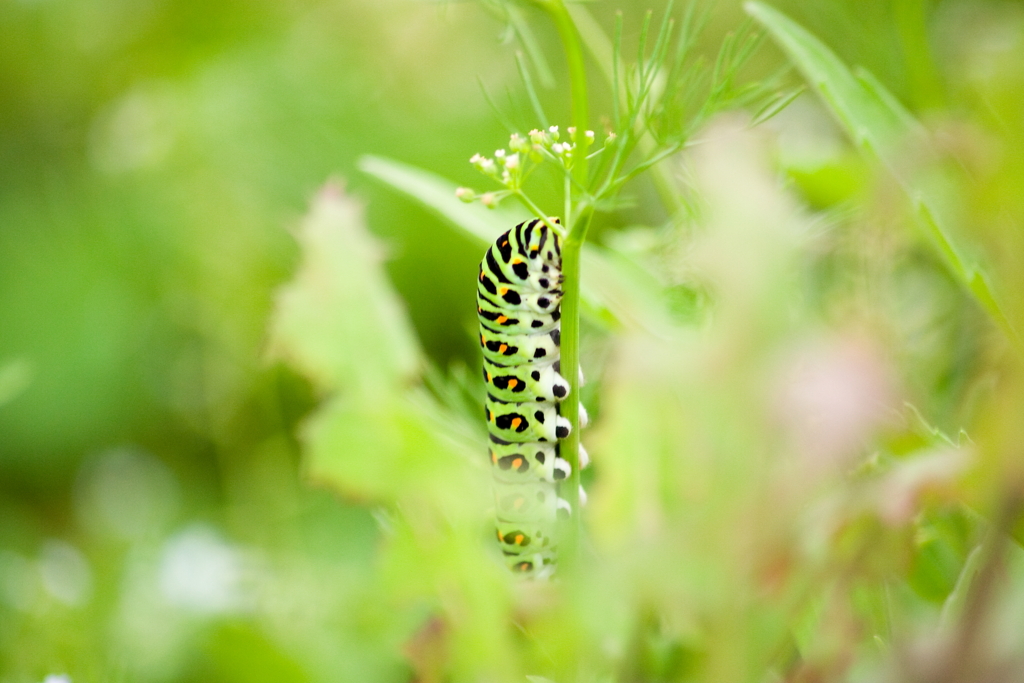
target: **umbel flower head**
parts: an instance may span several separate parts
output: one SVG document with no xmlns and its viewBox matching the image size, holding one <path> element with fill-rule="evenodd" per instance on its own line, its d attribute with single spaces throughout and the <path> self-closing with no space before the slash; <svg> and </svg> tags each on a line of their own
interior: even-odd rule
<svg viewBox="0 0 1024 683">
<path fill-rule="evenodd" d="M 507 196 L 521 192 L 524 181 L 537 166 L 545 162 L 554 162 L 565 175 L 570 172 L 577 155 L 577 145 L 582 144 L 581 154 L 595 141 L 595 131 L 588 130 L 578 137 L 576 127 L 566 127 L 567 140 L 563 138 L 558 126 L 551 126 L 544 130 L 535 129 L 526 134 L 514 133 L 510 136 L 507 148 L 497 149 L 491 158 L 480 154 L 474 154 L 469 161 L 476 170 L 501 184 L 505 189 L 491 192 L 479 193 L 470 188 L 461 187 L 456 190 L 456 197 L 467 204 L 477 200 L 492 209 Z M 609 135 L 605 142 L 605 148 L 612 143 L 615 135 Z"/>
</svg>

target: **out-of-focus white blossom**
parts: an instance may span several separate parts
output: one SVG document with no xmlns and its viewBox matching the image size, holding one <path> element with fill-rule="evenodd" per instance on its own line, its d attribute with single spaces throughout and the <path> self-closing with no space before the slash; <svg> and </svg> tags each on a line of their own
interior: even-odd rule
<svg viewBox="0 0 1024 683">
<path fill-rule="evenodd" d="M 238 550 L 226 542 L 213 530 L 204 526 L 193 526 L 171 537 L 165 544 L 162 550 L 159 568 L 159 589 L 165 600 L 176 606 L 200 613 L 222 613 L 237 610 L 242 604 L 241 582 L 243 565 Z"/>
<path fill-rule="evenodd" d="M 84 604 L 91 597 L 93 580 L 90 565 L 82 553 L 72 545 L 60 540 L 50 540 L 45 543 L 40 554 L 39 569 L 42 585 L 52 597 L 68 606 L 78 606 Z"/>
</svg>

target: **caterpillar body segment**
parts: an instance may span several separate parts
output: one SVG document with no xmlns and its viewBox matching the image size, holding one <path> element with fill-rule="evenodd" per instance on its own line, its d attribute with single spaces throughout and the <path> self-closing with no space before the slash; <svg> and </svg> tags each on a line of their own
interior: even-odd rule
<svg viewBox="0 0 1024 683">
<path fill-rule="evenodd" d="M 492 441 L 489 451 L 495 479 L 502 482 L 517 483 L 534 481 L 557 482 L 566 478 L 571 472 L 571 468 L 567 462 L 558 455 L 558 444 L 540 442 L 518 443 L 512 442 L 496 443 Z"/>
<path fill-rule="evenodd" d="M 496 514 L 499 524 L 508 522 L 519 523 L 554 522 L 560 514 L 566 515 L 570 512 L 568 503 L 558 496 L 556 484 L 544 482 L 532 482 L 516 484 L 504 483 L 495 487 L 495 500 Z"/>
<path fill-rule="evenodd" d="M 562 294 L 561 290 L 547 291 L 537 291 L 525 285 L 518 285 L 497 282 L 481 268 L 478 284 L 478 300 L 484 298 L 508 311 L 515 312 L 529 312 L 543 314 L 548 314 L 559 308 Z"/>
<path fill-rule="evenodd" d="M 481 281 L 485 277 L 498 286 L 510 285 L 520 290 L 541 293 L 559 293 L 564 278 L 559 269 L 550 261 L 531 267 L 529 257 L 524 257 L 516 250 L 510 255 L 510 260 L 506 262 L 502 253 L 493 246 L 485 255 L 480 271 Z M 526 253 L 537 253 L 537 249 L 528 249 Z"/>
<path fill-rule="evenodd" d="M 556 548 L 555 536 L 557 532 L 556 523 L 551 520 L 498 520 L 496 526 L 497 537 L 502 553 L 507 556 L 551 551 Z"/>
<path fill-rule="evenodd" d="M 543 222 L 535 220 L 522 223 L 498 238 L 483 257 L 482 268 L 486 265 L 489 274 L 502 281 L 520 285 L 525 284 L 537 291 L 551 291 L 559 287 L 563 279 L 561 268 L 561 239 Z M 556 225 L 560 222 L 555 218 L 548 221 Z"/>
<path fill-rule="evenodd" d="M 524 555 L 512 555 L 506 556 L 507 565 L 514 573 L 523 575 L 535 579 L 545 579 L 553 575 L 556 563 L 556 553 L 553 549 L 547 552 Z"/>
<path fill-rule="evenodd" d="M 571 465 L 560 456 L 559 440 L 568 436 L 571 422 L 560 414 L 560 402 L 570 393 L 570 383 L 560 372 L 560 307 L 563 281 L 560 233 L 537 219 L 520 224 L 498 237 L 482 257 L 477 282 L 477 305 L 480 327 L 479 339 L 483 357 L 482 375 L 487 386 L 485 412 L 490 439 L 489 455 L 493 471 L 497 540 L 507 564 L 513 572 L 534 579 L 549 577 L 556 568 L 559 519 L 570 514 L 569 504 L 558 495 L 559 482 L 571 476 Z M 581 463 L 586 453 L 581 449 Z"/>
<path fill-rule="evenodd" d="M 568 393 L 570 386 L 556 369 L 557 361 L 549 363 L 532 363 L 517 365 L 502 365 L 492 362 L 484 355 L 483 374 L 489 394 L 500 400 L 512 402 L 517 401 L 561 401 Z"/>
<path fill-rule="evenodd" d="M 571 426 L 568 420 L 560 415 L 556 404 L 541 402 L 510 403 L 500 401 L 489 395 L 485 402 L 489 430 L 491 434 L 507 441 L 518 442 L 552 442 L 568 437 Z"/>
<path fill-rule="evenodd" d="M 481 324 L 480 333 L 480 344 L 484 358 L 493 363 L 509 366 L 521 366 L 535 362 L 559 358 L 560 329 L 556 328 L 546 333 L 526 335 L 518 334 L 508 334 L 492 330 Z"/>
<path fill-rule="evenodd" d="M 547 313 L 540 314 L 529 311 L 511 311 L 500 303 L 485 296 L 481 296 L 478 291 L 477 303 L 478 307 L 478 316 L 482 325 L 486 325 L 491 329 L 498 330 L 511 334 L 529 334 L 549 332 L 559 326 L 560 314 L 560 309 Z"/>
</svg>

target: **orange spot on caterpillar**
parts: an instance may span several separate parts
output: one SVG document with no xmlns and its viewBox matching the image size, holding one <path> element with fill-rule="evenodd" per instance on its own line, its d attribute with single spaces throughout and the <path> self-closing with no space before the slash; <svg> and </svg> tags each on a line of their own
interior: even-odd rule
<svg viewBox="0 0 1024 683">
<path fill-rule="evenodd" d="M 500 325 L 505 323 L 508 319 L 506 316 L 502 315 L 497 318 L 495 322 Z"/>
<path fill-rule="evenodd" d="M 506 344 L 501 344 L 499 348 L 498 353 L 502 353 L 503 354 L 507 348 L 508 348 Z"/>
<path fill-rule="evenodd" d="M 521 545 L 523 540 L 524 540 L 524 536 L 521 534 L 517 534 L 515 537 L 515 544 L 517 545 Z"/>
<path fill-rule="evenodd" d="M 516 458 L 512 463 L 512 469 L 517 469 L 521 466 L 522 462 L 523 462 L 521 458 Z"/>
<path fill-rule="evenodd" d="M 517 379 L 510 379 L 508 383 L 508 389 L 514 389 L 518 384 L 519 383 Z"/>
<path fill-rule="evenodd" d="M 517 417 L 518 418 L 514 418 L 511 422 L 511 427 L 513 430 L 518 428 L 521 423 L 522 423 L 522 419 Z"/>
<path fill-rule="evenodd" d="M 507 287 L 501 287 L 499 291 L 501 296 L 503 296 L 509 291 Z"/>
</svg>

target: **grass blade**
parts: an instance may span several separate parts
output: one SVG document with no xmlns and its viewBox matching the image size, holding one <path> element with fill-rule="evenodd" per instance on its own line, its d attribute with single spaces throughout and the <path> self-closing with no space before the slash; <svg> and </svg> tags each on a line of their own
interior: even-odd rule
<svg viewBox="0 0 1024 683">
<path fill-rule="evenodd" d="M 612 253 L 588 243 L 582 245 L 583 278 L 581 284 L 582 310 L 588 314 L 593 322 L 606 327 L 624 326 L 652 330 L 663 335 L 669 326 L 665 321 L 665 313 L 658 305 L 660 286 L 649 274 L 635 268 L 628 268 Z M 488 210 L 478 203 L 465 204 L 454 198 L 456 184 L 431 172 L 384 157 L 365 155 L 357 162 L 360 170 L 419 203 L 425 208 L 479 242 L 482 249 L 508 228 L 530 217 L 520 206 Z"/>
<path fill-rule="evenodd" d="M 492 110 L 499 123 L 510 132 L 513 132 L 517 129 L 510 119 L 502 112 L 488 92 L 481 78 L 478 75 L 477 79 L 481 92 L 485 100 Z"/>
<path fill-rule="evenodd" d="M 770 6 L 751 0 L 745 4 L 746 11 L 765 27 L 820 96 L 857 146 L 881 162 L 903 187 L 914 206 L 919 226 L 956 280 L 974 297 L 1019 351 L 1024 354 L 1024 345 L 1002 308 L 987 275 L 977 265 L 967 262 L 947 227 L 948 223 L 935 197 L 904 170 L 899 158 L 907 144 L 927 146 L 924 129 L 904 107 L 873 77 L 862 69 L 856 76 L 829 48 L 801 26 Z"/>
<path fill-rule="evenodd" d="M 762 109 L 755 114 L 751 123 L 751 127 L 759 125 L 769 120 L 783 110 L 807 89 L 805 86 L 800 86 L 780 95 L 766 104 Z"/>
<path fill-rule="evenodd" d="M 390 159 L 371 155 L 364 155 L 359 159 L 358 166 L 360 170 L 416 201 L 429 211 L 458 228 L 468 235 L 488 244 L 511 226 L 529 217 L 527 213 L 518 207 L 501 207 L 489 210 L 479 203 L 467 204 L 455 198 L 456 184 L 425 170 Z"/>
<path fill-rule="evenodd" d="M 516 52 L 515 58 L 518 69 L 535 115 L 544 130 L 549 127 L 549 123 L 533 84 L 528 67 L 521 52 Z"/>
<path fill-rule="evenodd" d="M 505 8 L 509 22 L 518 36 L 528 57 L 537 73 L 541 86 L 550 89 L 555 87 L 555 78 L 536 37 L 522 13 L 520 9 L 511 3 L 506 3 Z"/>
</svg>

